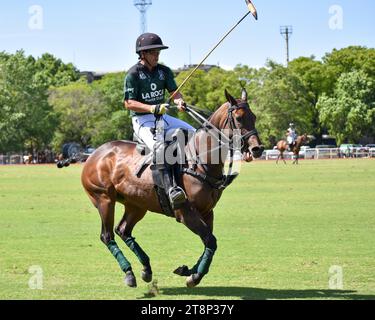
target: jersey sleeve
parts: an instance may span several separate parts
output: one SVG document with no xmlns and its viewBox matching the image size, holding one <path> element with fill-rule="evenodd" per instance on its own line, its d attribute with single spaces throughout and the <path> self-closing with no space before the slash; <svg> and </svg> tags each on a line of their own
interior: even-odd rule
<svg viewBox="0 0 375 320">
<path fill-rule="evenodd" d="M 170 68 L 166 68 L 166 89 L 170 92 L 177 90 L 178 87 L 177 86 L 176 82 L 174 78 L 174 75 L 171 69 Z"/>
<path fill-rule="evenodd" d="M 134 75 L 130 74 L 129 74 L 125 77 L 124 86 L 124 100 L 137 100 L 138 94 L 138 88 L 136 79 Z"/>
</svg>

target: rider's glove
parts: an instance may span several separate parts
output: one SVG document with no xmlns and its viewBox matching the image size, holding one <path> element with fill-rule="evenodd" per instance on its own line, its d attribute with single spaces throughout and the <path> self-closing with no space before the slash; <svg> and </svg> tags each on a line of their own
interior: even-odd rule
<svg viewBox="0 0 375 320">
<path fill-rule="evenodd" d="M 161 104 L 153 105 L 152 104 L 150 112 L 154 114 L 155 115 L 162 115 L 166 113 L 169 107 L 169 104 L 165 103 Z"/>
</svg>

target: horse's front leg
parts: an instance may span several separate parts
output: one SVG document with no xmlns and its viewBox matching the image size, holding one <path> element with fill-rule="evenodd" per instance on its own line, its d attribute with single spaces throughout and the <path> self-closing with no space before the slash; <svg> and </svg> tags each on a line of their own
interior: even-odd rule
<svg viewBox="0 0 375 320">
<path fill-rule="evenodd" d="M 179 267 L 174 272 L 179 275 L 183 276 L 187 276 L 186 283 L 188 287 L 194 287 L 199 284 L 203 277 L 207 274 L 217 247 L 216 239 L 212 232 L 213 228 L 213 213 L 212 211 L 203 219 L 198 211 L 195 208 L 191 207 L 180 210 L 175 214 L 177 219 L 195 233 L 200 236 L 205 247 L 203 253 L 191 270 L 186 266 Z"/>
<path fill-rule="evenodd" d="M 294 158 L 293 164 L 298 164 L 298 154 L 296 154 L 295 153 Z"/>
</svg>

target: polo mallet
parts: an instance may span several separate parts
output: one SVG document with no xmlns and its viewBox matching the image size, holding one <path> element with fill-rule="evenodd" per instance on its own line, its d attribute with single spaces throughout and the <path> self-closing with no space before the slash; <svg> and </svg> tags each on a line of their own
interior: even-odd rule
<svg viewBox="0 0 375 320">
<path fill-rule="evenodd" d="M 187 77 L 180 85 L 178 88 L 171 96 L 168 100 L 168 104 L 172 100 L 176 93 L 180 91 L 181 89 L 192 76 L 205 61 L 211 54 L 224 40 L 247 16 L 251 13 L 257 21 L 258 17 L 257 10 L 250 0 L 245 0 L 246 3 L 249 11 L 224 35 L 220 40 L 209 52 L 202 60 L 190 73 Z"/>
</svg>

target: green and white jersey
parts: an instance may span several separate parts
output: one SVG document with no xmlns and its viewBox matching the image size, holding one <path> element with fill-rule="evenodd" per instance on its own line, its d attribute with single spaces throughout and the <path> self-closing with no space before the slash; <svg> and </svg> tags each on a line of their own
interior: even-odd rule
<svg viewBox="0 0 375 320">
<path fill-rule="evenodd" d="M 124 100 L 135 100 L 145 104 L 151 105 L 164 103 L 166 90 L 170 92 L 174 91 L 178 88 L 174 79 L 174 75 L 170 68 L 159 64 L 150 72 L 145 66 L 140 63 L 138 63 L 129 70 L 125 78 L 124 91 Z M 131 116 L 147 114 L 149 113 L 138 113 L 131 111 Z"/>
</svg>

